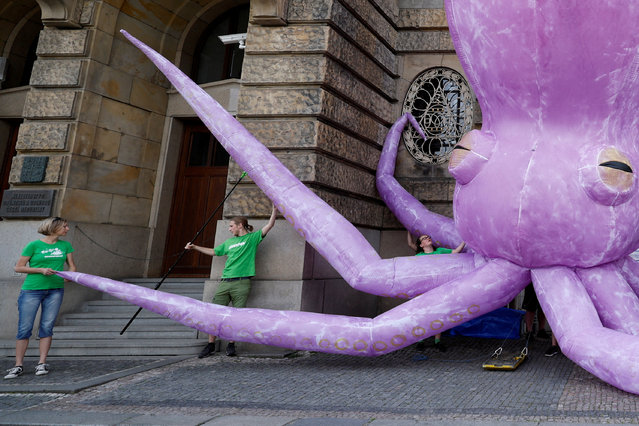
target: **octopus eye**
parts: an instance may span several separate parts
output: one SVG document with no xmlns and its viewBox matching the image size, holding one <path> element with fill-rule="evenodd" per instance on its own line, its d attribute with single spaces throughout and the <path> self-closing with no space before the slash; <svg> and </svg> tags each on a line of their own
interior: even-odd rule
<svg viewBox="0 0 639 426">
<path fill-rule="evenodd" d="M 471 149 L 461 145 L 461 141 L 453 148 L 453 152 L 450 159 L 449 166 L 454 168 L 460 164 L 463 160 L 471 151 Z"/>
<path fill-rule="evenodd" d="M 606 148 L 600 152 L 598 160 L 599 164 L 598 169 L 598 173 L 604 184 L 614 190 L 622 192 L 631 189 L 633 182 L 633 170 L 627 157 L 613 148 Z"/>
<path fill-rule="evenodd" d="M 473 130 L 462 137 L 460 141 L 453 149 L 449 162 L 449 171 L 459 184 L 465 185 L 471 181 L 479 172 L 488 160 L 492 153 L 495 143 L 493 138 L 477 130 Z"/>
<path fill-rule="evenodd" d="M 603 167 L 607 167 L 627 172 L 628 173 L 632 173 L 632 169 L 629 165 L 619 161 L 608 161 L 603 163 L 602 163 L 598 166 Z"/>
<path fill-rule="evenodd" d="M 585 167 L 581 169 L 581 181 L 588 194 L 592 199 L 605 205 L 616 205 L 626 201 L 633 192 L 635 178 L 632 166 L 628 158 L 616 149 L 609 147 L 600 151 L 597 157 L 597 167 Z"/>
<path fill-rule="evenodd" d="M 603 182 L 611 188 L 617 188 L 621 190 L 625 190 L 631 187 L 633 179 L 633 171 L 629 164 L 623 161 L 612 160 L 610 161 L 605 161 L 599 164 L 599 173 Z"/>
</svg>

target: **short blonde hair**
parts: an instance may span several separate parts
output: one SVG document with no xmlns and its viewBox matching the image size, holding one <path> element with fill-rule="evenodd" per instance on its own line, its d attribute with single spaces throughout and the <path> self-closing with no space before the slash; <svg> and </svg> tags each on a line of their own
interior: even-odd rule
<svg viewBox="0 0 639 426">
<path fill-rule="evenodd" d="M 67 220 L 59 217 L 49 217 L 42 222 L 39 226 L 37 232 L 46 236 L 52 235 L 54 233 L 61 227 L 67 224 Z"/>
</svg>

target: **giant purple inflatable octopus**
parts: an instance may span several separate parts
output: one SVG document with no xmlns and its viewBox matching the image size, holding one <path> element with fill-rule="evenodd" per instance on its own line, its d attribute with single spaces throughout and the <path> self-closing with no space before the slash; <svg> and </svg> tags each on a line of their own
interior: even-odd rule
<svg viewBox="0 0 639 426">
<path fill-rule="evenodd" d="M 454 197 L 455 221 L 429 212 L 393 179 L 398 140 L 405 125 L 418 126 L 410 115 L 402 116 L 387 135 L 377 174 L 379 193 L 397 217 L 414 235 L 428 233 L 450 248 L 465 240 L 473 250 L 455 255 L 406 257 L 383 260 L 355 228 L 295 178 L 256 138 L 167 60 L 123 31 L 168 77 L 235 160 L 278 207 L 284 216 L 353 288 L 373 294 L 412 299 L 373 319 L 300 312 L 218 306 L 85 274 L 62 272 L 62 276 L 108 293 L 202 331 L 229 339 L 306 350 L 369 356 L 386 354 L 507 304 L 532 280 L 544 311 L 565 355 L 599 378 L 628 392 L 639 393 L 639 267 L 628 255 L 639 246 L 639 198 L 634 170 L 639 164 L 639 31 L 639 2 L 589 0 L 575 1 L 447 0 L 446 7 L 452 38 L 462 65 L 480 103 L 484 119 L 483 129 L 465 134 L 451 157 L 449 169 L 457 181 Z"/>
</svg>

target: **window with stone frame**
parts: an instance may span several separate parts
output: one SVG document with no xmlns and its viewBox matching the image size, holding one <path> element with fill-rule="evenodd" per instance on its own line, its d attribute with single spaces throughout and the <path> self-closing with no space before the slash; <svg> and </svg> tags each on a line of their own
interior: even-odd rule
<svg viewBox="0 0 639 426">
<path fill-rule="evenodd" d="M 200 84 L 234 78 L 240 79 L 244 55 L 244 51 L 238 43 L 230 44 L 225 44 L 218 38 L 223 35 L 246 33 L 248 28 L 249 10 L 249 3 L 232 8 L 211 22 L 201 37 L 195 50 L 192 77 L 196 83 Z"/>
<path fill-rule="evenodd" d="M 425 70 L 412 82 L 404 100 L 402 113 L 410 112 L 416 119 L 427 139 L 422 138 L 417 131 L 410 126 L 406 127 L 402 135 L 404 143 L 408 151 L 415 160 L 423 164 L 442 164 L 447 162 L 454 147 L 464 134 L 471 130 L 473 125 L 473 115 L 474 97 L 468 84 L 460 73 L 452 69 L 444 67 L 438 67 Z"/>
</svg>

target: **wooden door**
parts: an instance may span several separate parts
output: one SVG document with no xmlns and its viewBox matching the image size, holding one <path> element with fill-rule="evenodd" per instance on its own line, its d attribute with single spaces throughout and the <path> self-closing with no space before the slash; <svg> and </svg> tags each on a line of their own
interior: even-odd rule
<svg viewBox="0 0 639 426">
<path fill-rule="evenodd" d="M 216 214 L 196 240 L 195 244 L 213 248 L 217 221 L 223 217 L 221 204 L 225 196 L 229 155 L 210 132 L 200 121 L 186 123 L 179 163 L 165 250 L 163 272 L 167 272 L 179 257 L 186 243 L 192 239 L 217 207 L 220 206 Z M 212 258 L 191 250 L 175 266 L 169 275 L 176 276 L 209 276 Z"/>
</svg>

